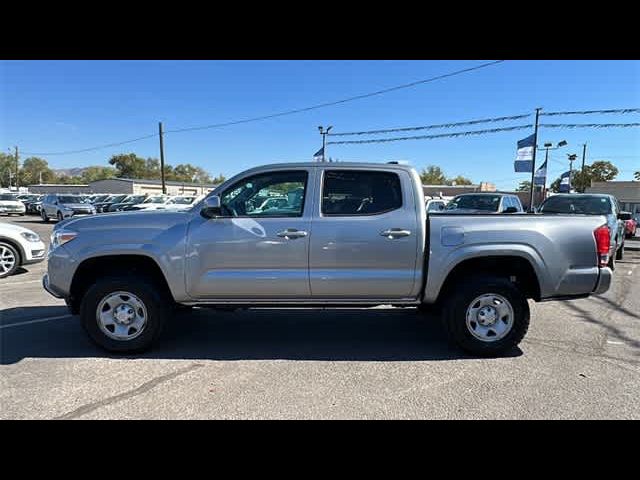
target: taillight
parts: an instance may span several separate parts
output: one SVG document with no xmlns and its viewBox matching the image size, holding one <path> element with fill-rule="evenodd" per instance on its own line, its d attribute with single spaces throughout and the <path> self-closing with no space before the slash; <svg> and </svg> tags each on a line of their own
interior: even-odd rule
<svg viewBox="0 0 640 480">
<path fill-rule="evenodd" d="M 594 231 L 594 235 L 596 242 L 597 251 L 598 257 L 598 262 L 600 267 L 606 267 L 609 261 L 610 239 L 610 233 L 609 229 L 606 225 L 598 228 Z"/>
</svg>

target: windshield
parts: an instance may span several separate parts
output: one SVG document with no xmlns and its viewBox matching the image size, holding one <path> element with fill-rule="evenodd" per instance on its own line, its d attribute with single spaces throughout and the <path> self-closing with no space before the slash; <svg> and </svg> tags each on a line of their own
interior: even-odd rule
<svg viewBox="0 0 640 480">
<path fill-rule="evenodd" d="M 133 195 L 135 196 L 130 196 L 126 198 L 121 202 L 123 203 L 138 203 L 142 202 L 145 198 L 145 196 L 143 195 Z"/>
<path fill-rule="evenodd" d="M 165 201 L 166 201 L 164 197 L 151 197 L 146 200 L 142 203 L 148 204 L 149 203 L 165 203 Z"/>
<path fill-rule="evenodd" d="M 111 196 L 106 199 L 105 202 L 116 203 L 117 203 L 121 202 L 125 197 L 126 199 L 126 195 L 113 195 L 115 196 Z"/>
<path fill-rule="evenodd" d="M 191 204 L 195 198 L 196 197 L 176 197 L 169 202 L 169 203 L 176 204 L 183 204 L 183 205 L 187 204 Z"/>
<path fill-rule="evenodd" d="M 540 206 L 539 211 L 543 213 L 576 214 L 599 215 L 606 215 L 611 213 L 611 203 L 608 197 L 578 195 L 580 196 L 554 196 L 549 198 Z"/>
<path fill-rule="evenodd" d="M 82 203 L 84 203 L 83 202 L 82 198 L 75 196 L 58 196 L 58 202 L 63 204 Z"/>
<path fill-rule="evenodd" d="M 447 210 L 464 209 L 483 210 L 481 211 L 497 212 L 500 202 L 500 195 L 462 195 L 454 198 L 446 207 Z"/>
</svg>

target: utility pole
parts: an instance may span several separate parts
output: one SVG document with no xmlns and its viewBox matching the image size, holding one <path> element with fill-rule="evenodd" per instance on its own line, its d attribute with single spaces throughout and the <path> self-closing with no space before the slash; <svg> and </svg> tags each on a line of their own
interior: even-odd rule
<svg viewBox="0 0 640 480">
<path fill-rule="evenodd" d="M 586 151 L 587 145 L 586 141 L 583 145 L 582 164 L 581 171 L 583 182 L 585 178 L 584 174 L 585 172 L 585 167 Z M 582 192 L 580 193 L 584 193 L 586 186 L 583 185 Z"/>
<path fill-rule="evenodd" d="M 39 184 L 42 185 L 42 171 L 39 171 Z"/>
<path fill-rule="evenodd" d="M 163 127 L 162 122 L 159 122 L 159 128 L 160 150 L 160 166 L 161 172 L 162 194 L 166 194 L 165 176 L 164 159 L 163 133 Z"/>
<path fill-rule="evenodd" d="M 571 180 L 572 174 L 572 167 L 573 161 L 575 161 L 577 157 L 577 155 L 575 154 L 568 154 L 570 164 L 569 179 L 569 193 L 571 193 L 572 184 Z"/>
<path fill-rule="evenodd" d="M 19 159 L 18 148 L 19 147 L 15 146 L 15 150 L 16 170 L 16 191 L 18 190 L 19 182 L 18 171 L 19 173 Z"/>
<path fill-rule="evenodd" d="M 532 156 L 532 170 L 531 177 L 530 200 L 530 204 L 529 211 L 532 212 L 534 211 L 534 177 L 536 168 L 535 167 L 536 158 L 537 142 L 538 128 L 539 116 L 541 108 L 536 108 L 535 124 L 534 133 L 533 149 Z"/>
</svg>

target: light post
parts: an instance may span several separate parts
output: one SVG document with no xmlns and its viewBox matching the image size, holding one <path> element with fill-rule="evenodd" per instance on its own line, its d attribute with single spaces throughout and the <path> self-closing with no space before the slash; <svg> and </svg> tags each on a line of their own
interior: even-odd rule
<svg viewBox="0 0 640 480">
<path fill-rule="evenodd" d="M 331 129 L 332 129 L 332 126 L 329 126 L 325 131 L 323 127 L 324 126 L 318 126 L 319 131 L 322 136 L 323 140 L 322 149 L 322 162 L 326 162 L 326 137 Z"/>
</svg>

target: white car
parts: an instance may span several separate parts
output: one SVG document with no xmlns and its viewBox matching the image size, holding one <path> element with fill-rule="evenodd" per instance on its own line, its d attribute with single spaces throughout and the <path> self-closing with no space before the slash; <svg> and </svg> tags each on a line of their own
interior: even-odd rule
<svg viewBox="0 0 640 480">
<path fill-rule="evenodd" d="M 160 205 L 156 208 L 159 210 L 180 211 L 184 211 L 190 209 L 204 197 L 204 194 L 199 196 L 176 196 L 172 198 L 165 204 Z"/>
<path fill-rule="evenodd" d="M 160 209 L 167 205 L 172 198 L 172 197 L 165 195 L 159 195 L 157 196 L 152 196 L 148 198 L 143 202 L 139 204 L 133 206 L 128 209 L 128 211 L 140 211 L 155 210 Z"/>
<path fill-rule="evenodd" d="M 5 214 L 9 215 L 14 214 L 24 216 L 26 210 L 25 205 L 21 201 L 17 199 L 17 196 L 9 193 L 0 193 L 0 214 Z"/>
<path fill-rule="evenodd" d="M 38 235 L 38 234 L 28 229 L 15 225 L 7 223 L 0 223 L 0 278 L 6 277 L 14 273 L 18 266 L 36 263 L 45 260 L 46 247 Z"/>
</svg>

